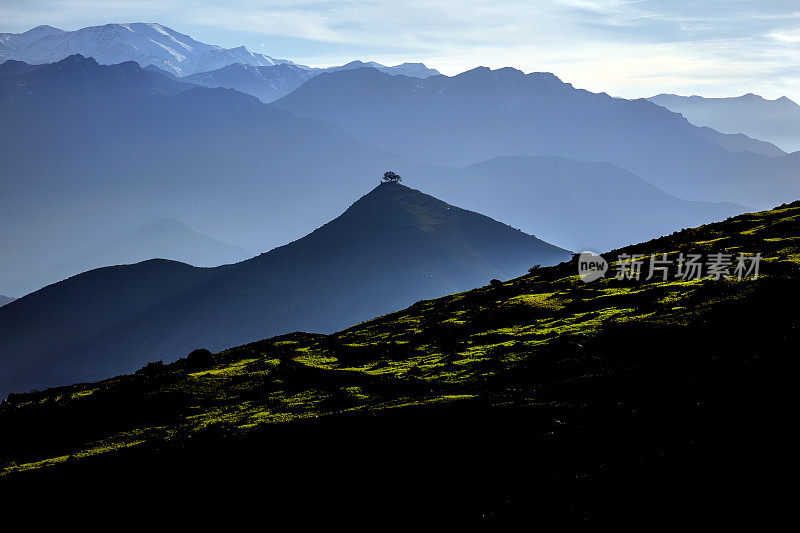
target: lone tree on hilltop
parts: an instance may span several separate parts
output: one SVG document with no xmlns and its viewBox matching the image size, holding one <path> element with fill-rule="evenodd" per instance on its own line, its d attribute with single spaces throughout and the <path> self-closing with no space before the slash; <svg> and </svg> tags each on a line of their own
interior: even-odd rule
<svg viewBox="0 0 800 533">
<path fill-rule="evenodd" d="M 402 179 L 400 175 L 392 171 L 388 171 L 383 174 L 382 182 L 391 183 L 398 183 L 402 181 Z"/>
</svg>

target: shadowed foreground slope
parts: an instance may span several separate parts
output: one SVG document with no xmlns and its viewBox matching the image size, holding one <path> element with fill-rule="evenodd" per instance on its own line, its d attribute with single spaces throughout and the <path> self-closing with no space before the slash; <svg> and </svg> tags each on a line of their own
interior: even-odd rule
<svg viewBox="0 0 800 533">
<path fill-rule="evenodd" d="M 797 441 L 793 428 L 798 397 L 796 352 L 800 346 L 800 318 L 795 308 L 800 292 L 800 202 L 771 211 L 746 215 L 627 248 L 626 253 L 760 252 L 765 257 L 758 280 L 636 281 L 603 280 L 586 285 L 577 279 L 575 262 L 544 269 L 506 283 L 428 301 L 332 335 L 291 334 L 212 354 L 199 351 L 171 365 L 151 365 L 128 377 L 10 397 L 0 411 L 1 487 L 16 495 L 36 494 L 41 485 L 60 495 L 68 488 L 87 498 L 108 490 L 168 496 L 171 504 L 213 493 L 215 503 L 258 504 L 270 518 L 417 521 L 524 523 L 594 520 L 637 521 L 641 525 L 703 518 L 721 521 L 757 518 L 766 522 L 792 509 L 793 496 L 779 481 L 797 476 Z"/>
</svg>

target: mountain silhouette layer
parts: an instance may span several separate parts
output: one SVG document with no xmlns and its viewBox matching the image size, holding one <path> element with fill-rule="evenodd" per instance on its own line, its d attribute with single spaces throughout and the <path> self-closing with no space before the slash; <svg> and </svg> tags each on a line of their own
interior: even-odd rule
<svg viewBox="0 0 800 533">
<path fill-rule="evenodd" d="M 748 139 L 720 137 L 691 124 L 684 117 L 646 100 L 626 100 L 575 88 L 549 73 L 524 73 L 513 68 L 491 69 L 480 67 L 455 76 L 434 76 L 424 79 L 397 78 L 368 68 L 321 74 L 272 105 L 302 116 L 317 118 L 338 126 L 360 139 L 412 159 L 442 165 L 464 166 L 503 155 L 557 156 L 586 161 L 612 162 L 666 191 L 686 200 L 729 201 L 759 207 L 768 207 L 800 196 L 797 156 L 771 157 L 763 154 L 764 142 L 752 141 L 752 151 L 743 151 L 739 145 Z"/>
<path fill-rule="evenodd" d="M 800 150 L 800 106 L 785 96 L 771 101 L 755 94 L 749 93 L 743 96 L 724 98 L 706 98 L 699 96 L 681 96 L 673 94 L 661 94 L 647 99 L 684 116 L 691 122 L 699 126 L 708 126 L 722 132 L 743 134 L 773 143 L 787 151 L 794 152 Z"/>
<path fill-rule="evenodd" d="M 0 154 L 4 170 L 0 176 L 6 206 L 0 213 L 1 226 L 15 230 L 0 233 L 0 247 L 14 251 L 21 264 L 51 264 L 73 255 L 76 250 L 100 246 L 123 233 L 154 219 L 177 218 L 200 233 L 260 252 L 301 237 L 342 212 L 359 195 L 389 168 L 406 175 L 425 176 L 432 168 L 409 161 L 356 140 L 336 128 L 263 105 L 254 97 L 230 90 L 202 88 L 171 79 L 130 62 L 107 67 L 77 55 L 57 63 L 41 66 L 28 74 L 0 79 L 0 111 L 4 118 L 0 131 Z"/>
<path fill-rule="evenodd" d="M 79 55 L 0 79 L 0 154 L 4 170 L 0 177 L 6 207 L 0 211 L 0 224 L 15 231 L 0 232 L 0 248 L 15 252 L 0 264 L 0 291 L 20 297 L 3 283 L 30 265 L 59 265 L 79 251 L 96 248 L 153 219 L 178 218 L 200 233 L 259 252 L 299 238 L 338 215 L 388 168 L 414 180 L 414 184 L 444 198 L 457 194 L 461 203 L 479 211 L 491 208 L 492 216 L 564 247 L 581 246 L 597 249 L 654 236 L 745 210 L 741 208 L 681 202 L 618 168 L 592 163 L 530 164 L 527 170 L 516 164 L 488 164 L 463 171 L 472 177 L 466 181 L 481 197 L 462 194 L 456 170 L 415 162 L 357 140 L 333 126 L 265 105 L 254 98 L 232 90 L 197 87 L 130 62 L 106 66 Z M 585 203 L 575 187 L 585 185 L 594 191 L 589 206 Z M 642 214 L 635 224 L 623 221 L 633 213 Z M 599 216 L 608 221 L 602 229 L 596 225 Z M 406 76 L 388 76 L 408 84 Z M 163 255 L 155 249 L 149 257 Z"/>
<path fill-rule="evenodd" d="M 488 283 L 490 279 L 515 277 L 536 264 L 551 265 L 571 258 L 571 253 L 484 216 L 451 205 L 399 184 L 380 184 L 334 220 L 301 239 L 239 264 L 203 269 L 164 259 L 94 270 L 47 287 L 18 300 L 9 312 L 0 311 L 0 344 L 3 348 L 0 390 L 8 391 L 97 379 L 137 368 L 149 360 L 174 360 L 197 346 L 217 349 L 295 330 L 330 332 L 403 307 L 422 299 L 435 297 Z"/>
<path fill-rule="evenodd" d="M 747 211 L 745 207 L 734 204 L 685 201 L 670 195 L 619 167 L 609 163 L 585 162 L 553 157 L 504 156 L 458 169 L 428 181 L 426 186 L 434 195 L 448 194 L 457 204 L 502 220 L 513 226 L 532 231 L 549 242 L 554 242 L 572 250 L 600 250 L 617 248 L 625 244 L 671 233 L 676 230 L 726 218 Z"/>
<path fill-rule="evenodd" d="M 153 258 L 169 259 L 203 267 L 215 266 L 242 261 L 254 255 L 244 248 L 226 243 L 198 233 L 179 221 L 172 219 L 163 219 L 133 229 L 97 246 L 91 246 L 70 252 L 48 264 L 32 260 L 31 255 L 8 259 L 0 270 L 3 276 L 3 285 L 9 292 L 22 295 L 83 272 L 101 267 L 136 263 Z"/>
<path fill-rule="evenodd" d="M 391 75 L 402 75 L 419 78 L 423 78 L 440 74 L 434 69 L 430 69 L 420 63 L 405 63 L 396 66 L 388 67 L 372 62 L 353 61 L 344 65 L 325 68 L 312 68 L 288 64 L 282 64 L 271 66 L 256 66 L 238 63 L 232 64 L 213 71 L 199 73 L 183 77 L 181 81 L 213 88 L 219 87 L 233 89 L 256 97 L 263 102 L 267 103 L 277 100 L 290 93 L 311 78 L 322 73 L 369 67 Z"/>
<path fill-rule="evenodd" d="M 10 297 L 2 295 L 0 295 L 0 306 L 3 306 L 15 300 L 15 298 Z"/>
<path fill-rule="evenodd" d="M 425 78 L 440 74 L 437 69 L 432 69 L 421 63 L 408 63 L 408 62 L 393 66 L 387 66 L 371 61 L 365 62 L 358 60 L 339 66 L 335 66 L 313 70 L 319 72 L 329 72 L 361 68 L 370 67 L 382 72 L 392 75 L 403 75 L 414 78 Z"/>
</svg>

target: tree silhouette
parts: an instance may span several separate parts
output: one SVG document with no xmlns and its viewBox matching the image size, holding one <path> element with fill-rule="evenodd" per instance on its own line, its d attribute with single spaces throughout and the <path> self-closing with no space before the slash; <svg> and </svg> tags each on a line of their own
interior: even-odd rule
<svg viewBox="0 0 800 533">
<path fill-rule="evenodd" d="M 382 182 L 394 183 L 398 183 L 402 181 L 402 178 L 396 173 L 392 171 L 388 171 L 383 174 Z"/>
</svg>

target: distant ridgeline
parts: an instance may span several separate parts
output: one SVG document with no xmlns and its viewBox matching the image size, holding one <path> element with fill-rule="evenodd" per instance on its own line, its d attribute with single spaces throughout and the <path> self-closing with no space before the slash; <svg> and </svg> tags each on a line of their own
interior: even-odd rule
<svg viewBox="0 0 800 533">
<path fill-rule="evenodd" d="M 547 72 L 524 73 L 514 68 L 492 69 L 481 67 L 453 76 L 434 76 L 422 79 L 393 76 L 371 69 L 356 69 L 317 76 L 272 105 L 304 117 L 315 118 L 335 124 L 365 142 L 420 162 L 461 167 L 504 155 L 556 156 L 585 161 L 606 161 L 619 166 L 671 194 L 688 200 L 728 201 L 763 209 L 800 196 L 800 182 L 795 179 L 800 169 L 800 154 L 787 154 L 772 144 L 740 135 L 728 135 L 692 124 L 680 115 L 644 99 L 628 100 L 578 89 Z"/>
<path fill-rule="evenodd" d="M 800 151 L 800 106 L 785 96 L 774 100 L 769 100 L 755 94 L 749 93 L 741 96 L 726 98 L 705 98 L 698 96 L 689 97 L 670 94 L 662 94 L 649 98 L 650 101 L 683 115 L 692 123 L 699 126 L 708 126 L 721 132 L 743 134 L 775 144 L 790 152 Z"/>
</svg>

